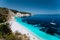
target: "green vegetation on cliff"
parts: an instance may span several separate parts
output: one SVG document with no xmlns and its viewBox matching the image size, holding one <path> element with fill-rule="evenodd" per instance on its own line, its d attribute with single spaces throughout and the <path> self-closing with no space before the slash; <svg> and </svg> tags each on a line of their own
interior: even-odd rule
<svg viewBox="0 0 60 40">
<path fill-rule="evenodd" d="M 2 23 L 6 21 L 7 21 L 7 19 L 8 15 L 5 14 L 8 14 L 8 10 L 5 8 L 0 8 L 0 23 Z"/>
<path fill-rule="evenodd" d="M 4 23 L 9 20 L 8 18 L 9 14 L 8 10 L 10 9 L 5 8 L 1 8 L 0 6 L 0 40 L 29 40 L 29 37 L 28 37 L 24 34 L 16 32 L 17 33 L 12 33 L 12 30 L 10 28 L 10 24 L 8 23 Z M 15 13 L 19 11 L 14 10 L 10 10 L 14 12 Z"/>
</svg>

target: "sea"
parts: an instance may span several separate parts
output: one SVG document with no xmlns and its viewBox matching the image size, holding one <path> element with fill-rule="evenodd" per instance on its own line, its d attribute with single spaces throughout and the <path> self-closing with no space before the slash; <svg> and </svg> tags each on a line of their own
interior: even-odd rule
<svg viewBox="0 0 60 40">
<path fill-rule="evenodd" d="M 21 17 L 23 18 L 18 17 L 15 17 L 16 21 L 20 24 L 24 25 L 27 29 L 31 31 L 38 36 L 41 37 L 45 38 L 47 40 L 60 40 L 60 14 L 39 14 L 31 16 L 27 17 Z M 49 38 L 48 36 L 49 34 Z"/>
</svg>

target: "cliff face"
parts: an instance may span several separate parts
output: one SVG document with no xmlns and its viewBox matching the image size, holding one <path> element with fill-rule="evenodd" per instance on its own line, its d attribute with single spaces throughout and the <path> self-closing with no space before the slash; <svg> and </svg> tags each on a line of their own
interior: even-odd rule
<svg viewBox="0 0 60 40">
<path fill-rule="evenodd" d="M 26 16 L 25 14 L 29 14 L 30 17 L 30 15 L 31 14 L 27 13 L 22 12 L 22 13 L 18 11 L 9 9 L 7 8 L 0 8 L 0 39 L 3 40 L 13 40 L 11 39 L 16 40 L 26 40 L 24 39 L 28 38 L 28 40 L 30 39 L 24 34 L 24 35 L 21 33 L 22 34 L 18 33 L 14 35 L 14 32 L 13 34 L 11 28 L 10 30 L 10 25 L 8 21 L 13 17 L 17 15 L 18 18 L 20 16 L 21 18 L 21 15 Z M 21 35 L 20 36 L 20 37 L 17 36 Z M 18 14 L 19 14 L 19 15 L 18 16 Z M 18 34 L 20 35 L 17 35 Z M 22 35 L 23 35 L 23 36 L 22 37 Z M 24 37 L 26 38 L 23 38 Z"/>
<path fill-rule="evenodd" d="M 8 14 L 8 10 L 5 8 L 0 8 L 0 23 L 2 23 L 6 21 L 7 21 Z"/>
<path fill-rule="evenodd" d="M 26 17 L 31 16 L 31 13 L 25 12 L 21 12 L 14 10 L 6 8 L 0 8 L 0 23 L 6 22 L 8 20 L 13 16 L 22 17 Z"/>
</svg>

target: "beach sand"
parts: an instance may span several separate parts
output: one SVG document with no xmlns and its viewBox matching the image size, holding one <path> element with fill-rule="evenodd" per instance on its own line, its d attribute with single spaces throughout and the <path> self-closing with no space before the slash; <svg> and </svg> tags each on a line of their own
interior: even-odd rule
<svg viewBox="0 0 60 40">
<path fill-rule="evenodd" d="M 30 40 L 45 40 L 43 38 L 39 38 L 30 31 L 28 29 L 24 28 L 25 27 L 14 20 L 12 20 L 8 23 L 10 23 L 10 27 L 12 31 L 12 32 L 16 32 L 17 31 L 23 34 L 26 34 L 29 38 L 30 36 Z"/>
</svg>

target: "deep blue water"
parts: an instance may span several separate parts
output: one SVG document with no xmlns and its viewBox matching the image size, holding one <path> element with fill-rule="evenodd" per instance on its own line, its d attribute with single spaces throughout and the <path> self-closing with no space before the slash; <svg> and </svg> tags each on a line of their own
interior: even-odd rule
<svg viewBox="0 0 60 40">
<path fill-rule="evenodd" d="M 46 33 L 39 30 L 39 28 L 34 27 L 34 26 L 27 23 L 24 23 L 22 20 L 24 19 L 17 17 L 15 17 L 16 21 L 20 24 L 22 25 L 33 33 L 39 38 L 43 38 L 45 40 L 60 40 L 58 37 L 50 35 Z"/>
<path fill-rule="evenodd" d="M 54 35 L 55 32 L 56 34 L 60 35 L 60 14 L 47 14 L 43 15 L 45 14 L 41 14 L 39 15 L 35 15 L 30 17 L 24 18 L 22 18 L 22 21 L 28 24 L 34 25 L 36 27 L 41 28 L 43 28 L 38 30 L 41 30 L 49 34 Z M 57 25 L 50 24 L 51 22 L 56 24 Z"/>
<path fill-rule="evenodd" d="M 38 24 L 45 24 L 49 25 L 50 27 L 49 23 L 50 25 L 50 22 L 53 22 L 57 24 L 53 27 L 59 27 L 60 29 L 60 15 L 56 14 L 49 14 L 51 15 L 47 14 L 48 15 L 44 14 L 46 15 L 40 14 L 42 15 L 35 15 L 24 19 L 23 21 L 27 21 L 26 20 L 30 22 L 28 23 L 35 24 L 33 23 Z"/>
</svg>

